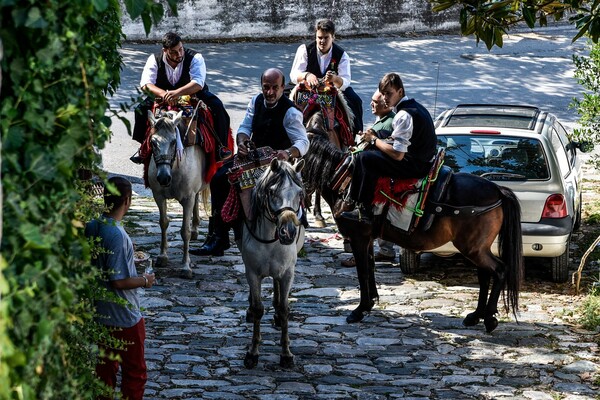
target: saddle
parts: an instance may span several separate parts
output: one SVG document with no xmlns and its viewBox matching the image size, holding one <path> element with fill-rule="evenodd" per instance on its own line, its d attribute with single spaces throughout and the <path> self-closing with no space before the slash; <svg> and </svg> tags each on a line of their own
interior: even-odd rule
<svg viewBox="0 0 600 400">
<path fill-rule="evenodd" d="M 256 182 L 267 168 L 272 160 L 276 156 L 277 152 L 268 146 L 256 148 L 253 142 L 249 141 L 245 143 L 250 150 L 247 156 L 236 154 L 233 161 L 233 166 L 228 170 L 227 174 L 231 187 L 228 197 L 221 213 L 222 217 L 225 222 L 230 222 L 238 218 L 240 205 L 239 200 L 245 215 L 248 219 L 252 219 L 251 210 L 251 189 L 255 187 Z"/>
<path fill-rule="evenodd" d="M 162 98 L 157 97 L 153 103 L 152 112 L 157 118 L 167 111 L 173 111 L 177 112 L 182 111 L 182 119 L 185 130 L 179 132 L 181 141 L 184 147 L 198 145 L 204 150 L 208 157 L 208 166 L 205 179 L 207 183 L 211 180 L 215 173 L 222 163 L 216 160 L 213 155 L 215 148 L 215 136 L 213 130 L 214 122 L 212 114 L 209 109 L 203 101 L 194 96 L 185 95 L 179 97 L 177 104 L 171 105 L 163 102 Z M 145 139 L 140 148 L 140 155 L 144 160 L 144 179 L 146 187 L 148 187 L 148 168 L 152 153 L 151 137 L 152 135 L 152 127 L 148 124 Z"/>
<path fill-rule="evenodd" d="M 427 176 L 420 179 L 415 178 L 402 180 L 386 177 L 379 178 L 373 203 L 375 215 L 385 216 L 393 226 L 405 232 L 410 233 L 420 225 L 423 230 L 428 230 L 433 222 L 435 214 L 425 212 L 427 201 L 439 202 L 443 198 L 453 171 L 448 167 L 443 166 L 445 154 L 445 149 L 441 148 L 438 152 Z"/>
<path fill-rule="evenodd" d="M 333 131 L 337 123 L 339 127 L 340 142 L 345 146 L 350 146 L 354 145 L 354 139 L 351 128 L 346 122 L 352 120 L 346 111 L 346 107 L 338 101 L 339 95 L 338 89 L 334 86 L 329 84 L 325 84 L 316 89 L 312 89 L 302 82 L 297 85 L 293 101 L 303 113 L 304 121 L 305 125 L 311 116 L 317 109 L 322 111 L 326 130 Z"/>
</svg>

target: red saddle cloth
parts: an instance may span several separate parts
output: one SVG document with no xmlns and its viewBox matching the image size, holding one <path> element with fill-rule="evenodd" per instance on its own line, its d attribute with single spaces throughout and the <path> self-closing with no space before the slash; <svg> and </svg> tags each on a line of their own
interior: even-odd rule
<svg viewBox="0 0 600 400">
<path fill-rule="evenodd" d="M 397 179 L 386 177 L 379 178 L 377 184 L 373 202 L 376 210 L 375 213 L 381 212 L 386 213 L 391 205 L 395 210 L 390 210 L 390 214 L 397 214 L 394 216 L 388 217 L 394 226 L 394 222 L 404 225 L 400 228 L 410 232 L 415 229 L 424 215 L 425 205 L 428 199 L 429 191 L 433 192 L 434 201 L 438 201 L 442 195 L 451 174 L 446 174 L 446 179 L 438 181 L 439 172 L 444 162 L 445 154 L 445 149 L 441 148 L 438 152 L 433 162 L 428 175 L 423 178 Z M 425 222 L 426 229 L 430 226 L 432 219 Z M 398 214 L 404 214 L 399 219 Z M 405 224 L 408 220 L 409 224 Z"/>
<path fill-rule="evenodd" d="M 223 160 L 217 160 L 215 149 L 216 145 L 215 141 L 214 124 L 213 116 L 210 110 L 203 101 L 191 97 L 190 101 L 184 100 L 175 105 L 167 105 L 157 102 L 154 103 L 153 112 L 156 117 L 162 111 L 183 111 L 183 124 L 186 128 L 180 132 L 182 142 L 185 147 L 200 145 L 206 154 L 207 160 L 207 169 L 204 180 L 209 183 L 216 172 L 223 164 Z M 144 178 L 145 186 L 149 187 L 148 176 L 148 169 L 151 157 L 152 149 L 151 143 L 152 129 L 149 120 L 145 139 L 140 149 L 140 155 L 144 160 Z M 229 127 L 227 148 L 233 153 L 234 146 L 231 128 Z M 196 116 L 194 118 L 194 110 L 197 106 Z"/>
<path fill-rule="evenodd" d="M 231 184 L 229 193 L 221 212 L 222 221 L 229 222 L 236 220 L 239 215 L 240 207 L 243 207 L 246 217 L 250 217 L 249 203 L 251 190 L 255 185 L 256 181 L 268 166 L 272 159 L 276 157 L 277 152 L 267 145 L 263 147 L 255 148 L 249 152 L 248 156 L 243 156 L 237 153 L 234 157 L 234 163 L 227 173 L 228 179 Z"/>
<path fill-rule="evenodd" d="M 417 178 L 403 179 L 397 179 L 386 177 L 380 177 L 377 182 L 373 203 L 374 204 L 388 204 L 398 209 L 401 209 L 405 206 L 408 195 L 415 193 L 419 190 L 418 183 L 422 180 Z"/>
<path fill-rule="evenodd" d="M 347 121 L 351 121 L 342 102 L 338 101 L 339 92 L 334 86 L 326 85 L 317 89 L 311 89 L 302 82 L 298 84 L 294 101 L 303 113 L 304 117 L 304 123 L 318 110 L 322 111 L 327 130 L 333 130 L 336 121 L 340 127 L 339 132 L 340 142 L 345 146 L 352 146 L 355 144 L 353 134 Z"/>
</svg>

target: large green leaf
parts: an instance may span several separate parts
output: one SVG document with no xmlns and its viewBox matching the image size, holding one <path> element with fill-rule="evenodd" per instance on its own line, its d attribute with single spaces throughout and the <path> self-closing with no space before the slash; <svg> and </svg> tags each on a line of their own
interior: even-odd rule
<svg viewBox="0 0 600 400">
<path fill-rule="evenodd" d="M 127 12 L 132 20 L 134 20 L 141 16 L 146 9 L 147 5 L 147 0 L 124 0 L 124 2 Z"/>
<path fill-rule="evenodd" d="M 93 5 L 96 10 L 101 12 L 106 10 L 108 6 L 108 0 L 92 0 L 92 3 Z"/>
</svg>

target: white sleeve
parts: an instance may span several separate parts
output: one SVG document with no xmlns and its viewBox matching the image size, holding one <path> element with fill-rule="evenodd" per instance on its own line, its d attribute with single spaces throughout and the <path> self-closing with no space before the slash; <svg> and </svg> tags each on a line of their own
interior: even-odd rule
<svg viewBox="0 0 600 400">
<path fill-rule="evenodd" d="M 143 70 L 140 82 L 140 87 L 144 88 L 143 87 L 148 84 L 156 84 L 158 68 L 158 65 L 155 58 L 155 55 L 150 55 L 148 58 Z"/>
<path fill-rule="evenodd" d="M 284 117 L 284 127 L 289 138 L 292 143 L 292 146 L 296 147 L 299 151 L 301 156 L 305 155 L 309 146 L 309 140 L 303 122 L 303 114 L 296 107 L 290 107 Z"/>
<path fill-rule="evenodd" d="M 410 140 L 412 138 L 413 130 L 413 120 L 411 115 L 407 112 L 401 109 L 395 116 L 392 124 L 393 130 L 391 137 L 394 139 L 393 145 L 393 149 L 399 152 L 407 153 L 406 152 L 411 143 Z"/>
<path fill-rule="evenodd" d="M 297 78 L 300 73 L 306 72 L 308 63 L 308 56 L 307 52 L 306 45 L 303 44 L 298 47 L 293 63 L 289 76 L 292 83 L 297 84 Z"/>
<path fill-rule="evenodd" d="M 244 134 L 250 138 L 252 134 L 252 123 L 255 112 L 255 105 L 256 99 L 258 95 L 255 95 L 250 101 L 247 106 L 246 114 L 238 129 L 237 134 Z"/>
<path fill-rule="evenodd" d="M 351 75 L 350 58 L 345 50 L 338 65 L 338 76 L 343 79 L 343 83 L 339 90 L 344 90 L 351 85 Z"/>
<path fill-rule="evenodd" d="M 204 87 L 206 78 L 206 67 L 205 62 L 203 57 L 200 53 L 196 53 L 190 65 L 190 80 L 196 83 L 202 87 Z"/>
</svg>

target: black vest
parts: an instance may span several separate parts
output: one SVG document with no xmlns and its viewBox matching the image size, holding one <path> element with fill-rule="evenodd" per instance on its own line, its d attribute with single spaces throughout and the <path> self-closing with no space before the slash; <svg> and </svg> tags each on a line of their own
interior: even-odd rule
<svg viewBox="0 0 600 400">
<path fill-rule="evenodd" d="M 166 66 L 163 60 L 163 52 L 155 53 L 155 57 L 158 67 L 156 82 L 156 86 L 165 90 L 174 90 L 184 86 L 190 82 L 190 66 L 193 58 L 196 52 L 186 48 L 184 52 L 183 68 L 181 76 L 178 82 L 173 86 L 169 81 L 166 72 Z"/>
<path fill-rule="evenodd" d="M 284 118 L 289 108 L 294 107 L 294 103 L 286 97 L 282 96 L 274 108 L 266 108 L 263 94 L 259 94 L 255 101 L 254 107 L 255 111 L 252 123 L 252 140 L 257 147 L 269 146 L 276 150 L 281 150 L 288 149 L 292 144 L 284 127 Z"/>
<path fill-rule="evenodd" d="M 322 78 L 324 75 L 321 71 L 319 64 L 318 55 L 318 49 L 314 40 L 308 44 L 306 44 L 307 54 L 307 65 L 306 72 L 309 72 L 315 75 L 319 78 Z M 330 71 L 328 70 L 334 71 L 337 75 L 338 71 L 338 67 L 344 51 L 341 47 L 334 43 L 332 45 L 333 48 L 331 60 L 329 65 L 327 67 L 325 72 Z"/>
<path fill-rule="evenodd" d="M 408 148 L 405 158 L 417 160 L 424 162 L 430 162 L 436 153 L 437 140 L 433 121 L 428 111 L 419 103 L 413 99 L 409 99 L 401 102 L 395 108 L 396 113 L 401 110 L 406 111 L 413 119 L 413 132 L 410 141 L 411 143 Z"/>
</svg>

